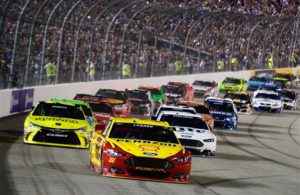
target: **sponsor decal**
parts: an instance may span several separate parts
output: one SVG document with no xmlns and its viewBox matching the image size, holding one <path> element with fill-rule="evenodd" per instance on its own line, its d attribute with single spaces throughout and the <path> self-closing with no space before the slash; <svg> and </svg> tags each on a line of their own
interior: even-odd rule
<svg viewBox="0 0 300 195">
<path fill-rule="evenodd" d="M 186 138 L 191 138 L 193 136 L 187 135 L 181 135 L 181 137 Z"/>
<path fill-rule="evenodd" d="M 11 94 L 11 104 L 10 113 L 22 112 L 23 111 L 31 109 L 33 105 L 33 100 L 34 90 L 33 88 L 31 89 L 25 89 L 17 90 L 13 90 Z"/>
<path fill-rule="evenodd" d="M 110 157 L 109 162 L 110 163 L 115 163 L 116 158 Z"/>
<path fill-rule="evenodd" d="M 38 121 L 56 121 L 69 123 L 78 124 L 80 123 L 76 120 L 72 119 L 68 119 L 56 117 L 37 117 L 33 120 Z"/>
<path fill-rule="evenodd" d="M 64 138 L 68 137 L 68 135 L 58 134 L 51 133 L 47 133 L 46 136 L 55 137 L 59 137 Z"/>
<path fill-rule="evenodd" d="M 157 152 L 160 148 L 160 147 L 153 145 L 140 145 L 139 148 L 143 150 L 141 151 L 146 151 Z"/>
<path fill-rule="evenodd" d="M 154 171 L 161 172 L 165 172 L 165 170 L 161 168 L 157 168 L 143 167 L 136 167 L 135 170 L 146 171 Z"/>
<path fill-rule="evenodd" d="M 149 152 L 145 152 L 142 154 L 149 156 L 157 156 L 158 154 L 157 153 Z"/>
</svg>

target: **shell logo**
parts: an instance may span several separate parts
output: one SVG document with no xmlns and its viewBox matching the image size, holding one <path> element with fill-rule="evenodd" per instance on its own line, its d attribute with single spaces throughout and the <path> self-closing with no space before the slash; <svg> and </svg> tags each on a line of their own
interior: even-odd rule
<svg viewBox="0 0 300 195">
<path fill-rule="evenodd" d="M 160 148 L 158 146 L 150 145 L 141 145 L 138 147 L 142 149 L 142 151 L 152 151 L 157 152 Z"/>
</svg>

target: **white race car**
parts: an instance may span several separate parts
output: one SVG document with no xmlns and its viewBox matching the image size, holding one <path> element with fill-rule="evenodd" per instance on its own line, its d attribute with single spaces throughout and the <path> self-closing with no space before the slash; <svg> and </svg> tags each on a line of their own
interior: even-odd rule
<svg viewBox="0 0 300 195">
<path fill-rule="evenodd" d="M 217 96 L 218 92 L 218 84 L 214 81 L 196 80 L 195 80 L 192 85 L 192 86 L 194 90 L 194 96 L 200 98 L 205 98 L 211 96 Z"/>
<path fill-rule="evenodd" d="M 193 114 L 184 112 L 170 111 L 164 111 L 159 114 L 156 120 L 159 121 L 166 121 L 172 126 L 174 131 L 176 135 L 179 139 L 182 145 L 193 153 L 202 155 L 203 156 L 213 156 L 215 155 L 217 139 L 215 135 L 210 131 L 208 126 L 200 114 Z"/>
<path fill-rule="evenodd" d="M 261 90 L 257 92 L 255 96 L 253 96 L 253 101 L 252 99 L 253 106 L 253 110 L 256 111 L 279 113 L 281 113 L 283 109 L 284 104 L 279 93 L 277 92 L 269 91 L 265 91 Z"/>
<path fill-rule="evenodd" d="M 299 105 L 298 94 L 291 90 L 283 90 L 281 93 L 282 99 L 284 103 L 284 109 L 288 109 L 295 110 L 297 109 Z"/>
</svg>

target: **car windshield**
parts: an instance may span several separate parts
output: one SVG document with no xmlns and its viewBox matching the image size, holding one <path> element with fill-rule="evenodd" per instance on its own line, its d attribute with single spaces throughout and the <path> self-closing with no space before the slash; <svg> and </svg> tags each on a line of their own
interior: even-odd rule
<svg viewBox="0 0 300 195">
<path fill-rule="evenodd" d="M 277 86 L 273 85 L 268 86 L 270 85 L 265 85 L 267 86 L 260 86 L 258 90 L 263 90 L 276 91 L 281 89 Z"/>
<path fill-rule="evenodd" d="M 92 109 L 94 112 L 103 113 L 111 114 L 112 113 L 112 109 L 108 104 L 104 103 L 90 103 L 90 105 Z"/>
<path fill-rule="evenodd" d="M 73 106 L 61 104 L 59 104 L 53 103 L 55 104 L 42 102 L 40 103 L 39 103 L 32 114 L 34 116 L 47 116 L 58 117 L 76 119 L 81 120 L 85 120 L 85 117 L 81 109 L 80 110 L 80 106 Z"/>
<path fill-rule="evenodd" d="M 157 115 L 163 111 L 175 111 L 186 112 L 194 114 L 196 114 L 195 110 L 186 108 L 182 108 L 170 107 L 162 107 L 160 108 L 159 108 L 156 114 Z"/>
<path fill-rule="evenodd" d="M 165 93 L 174 94 L 183 95 L 182 89 L 178 87 L 174 87 L 176 86 L 172 87 L 163 87 L 163 89 Z"/>
<path fill-rule="evenodd" d="M 140 91 L 127 91 L 127 98 L 138 99 L 144 100 L 148 100 L 148 96 L 147 93 Z"/>
<path fill-rule="evenodd" d="M 229 84 L 233 84 L 238 85 L 236 84 L 241 84 L 241 79 L 232 78 L 228 78 L 228 77 L 224 79 L 223 83 Z"/>
<path fill-rule="evenodd" d="M 204 114 L 210 114 L 210 112 L 208 108 L 206 106 L 202 105 L 197 105 L 199 106 L 193 106 L 195 109 L 197 113 Z"/>
<path fill-rule="evenodd" d="M 203 86 L 209 87 L 213 87 L 213 83 L 208 81 L 194 81 L 192 85 Z"/>
<path fill-rule="evenodd" d="M 282 93 L 282 97 L 287 98 L 292 100 L 296 99 L 296 96 L 294 92 L 290 91 L 283 91 Z"/>
<path fill-rule="evenodd" d="M 239 100 L 250 101 L 250 99 L 248 95 L 244 94 L 239 94 L 229 93 L 225 95 L 224 98 L 228 98 L 234 100 Z"/>
<path fill-rule="evenodd" d="M 201 118 L 192 116 L 176 115 L 163 115 L 160 120 L 160 121 L 164 121 L 168 122 L 171 126 L 175 126 L 188 127 L 193 128 L 204 129 L 208 130 L 208 127 L 205 121 L 204 122 Z"/>
<path fill-rule="evenodd" d="M 268 79 L 264 77 L 253 77 L 248 80 L 250 81 L 261 82 L 265 82 L 263 83 L 268 82 Z"/>
<path fill-rule="evenodd" d="M 274 75 L 274 77 L 279 78 L 291 79 L 292 77 L 292 75 L 288 74 L 284 74 L 278 73 Z"/>
<path fill-rule="evenodd" d="M 269 99 L 276 100 L 280 100 L 280 96 L 276 94 L 261 93 L 259 93 L 254 97 L 256 98 Z"/>
<path fill-rule="evenodd" d="M 85 105 L 81 105 L 81 106 L 83 110 L 85 115 L 90 117 L 93 116 L 92 113 L 91 109 L 87 106 Z"/>
<path fill-rule="evenodd" d="M 105 98 L 114 99 L 125 101 L 125 93 L 121 91 L 109 90 L 101 90 L 101 89 L 95 94 L 98 95 L 99 95 Z"/>
<path fill-rule="evenodd" d="M 141 140 L 145 140 L 163 142 L 179 144 L 179 143 L 174 133 L 170 128 L 161 126 L 150 125 L 146 124 L 130 123 L 114 123 L 109 135 L 109 138 L 128 139 Z"/>
<path fill-rule="evenodd" d="M 227 102 L 215 102 L 209 101 L 208 103 L 210 111 L 217 112 L 233 113 L 234 113 L 234 109 L 232 104 Z"/>
</svg>

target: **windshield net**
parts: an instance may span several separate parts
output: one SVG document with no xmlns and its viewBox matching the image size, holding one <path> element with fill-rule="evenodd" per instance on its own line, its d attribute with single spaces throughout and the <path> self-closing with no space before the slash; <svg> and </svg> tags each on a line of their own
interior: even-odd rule
<svg viewBox="0 0 300 195">
<path fill-rule="evenodd" d="M 92 109 L 94 112 L 103 113 L 111 114 L 112 113 L 112 109 L 108 104 L 104 103 L 90 103 L 90 105 Z"/>
<path fill-rule="evenodd" d="M 230 78 L 225 78 L 225 79 L 223 83 L 232 84 L 236 84 L 234 85 L 241 84 L 241 80 L 240 79 Z"/>
<path fill-rule="evenodd" d="M 204 81 L 194 81 L 192 85 L 202 86 L 211 87 L 213 86 L 212 82 Z"/>
<path fill-rule="evenodd" d="M 79 106 L 72 106 L 60 104 L 41 103 L 39 103 L 37 107 L 35 109 L 32 115 L 37 116 L 49 116 L 56 117 L 69 118 L 81 120 L 85 120 L 84 114 L 83 113 Z"/>
<path fill-rule="evenodd" d="M 109 135 L 109 138 L 129 139 L 140 140 L 145 140 L 162 142 L 173 143 L 178 144 L 179 143 L 173 131 L 169 128 L 161 126 L 157 126 L 144 124 L 130 123 L 114 123 Z"/>
<path fill-rule="evenodd" d="M 111 99 L 115 99 L 125 101 L 125 93 L 121 91 L 107 90 L 102 90 L 100 89 L 97 93 L 97 95 L 103 96 L 103 97 Z"/>
<path fill-rule="evenodd" d="M 217 112 L 233 113 L 234 113 L 234 109 L 232 104 L 231 103 L 223 102 L 208 102 L 210 111 Z"/>
<path fill-rule="evenodd" d="M 257 94 L 255 98 L 257 98 L 270 99 L 275 100 L 280 100 L 280 96 L 275 94 L 260 93 L 258 94 Z"/>
</svg>

